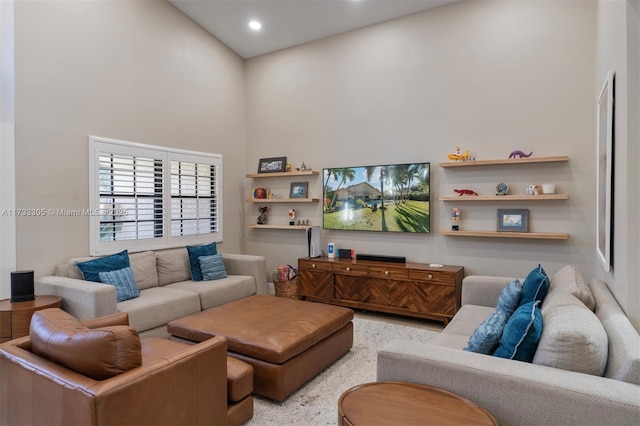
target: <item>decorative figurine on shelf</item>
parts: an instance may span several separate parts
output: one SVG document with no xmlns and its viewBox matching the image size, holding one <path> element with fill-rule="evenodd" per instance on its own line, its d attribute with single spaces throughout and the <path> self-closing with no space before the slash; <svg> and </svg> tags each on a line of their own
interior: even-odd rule
<svg viewBox="0 0 640 426">
<path fill-rule="evenodd" d="M 286 164 L 286 172 L 291 172 L 291 164 L 292 163 L 288 162 Z"/>
<path fill-rule="evenodd" d="M 459 229 L 460 213 L 460 209 L 454 207 L 451 211 L 452 229 L 452 231 L 458 231 Z"/>
<path fill-rule="evenodd" d="M 262 225 L 266 223 L 266 213 L 268 209 L 268 207 L 267 206 L 263 206 L 258 208 L 259 212 L 260 213 L 258 218 L 257 219 L 257 224 Z"/>
<path fill-rule="evenodd" d="M 309 170 L 304 162 L 305 161 L 303 161 L 300 168 L 301 171 L 305 171 Z"/>
<path fill-rule="evenodd" d="M 290 209 L 288 214 L 289 216 L 290 222 L 289 220 L 289 225 L 295 225 L 295 216 L 296 214 L 295 209 Z"/>
<path fill-rule="evenodd" d="M 526 158 L 530 157 L 533 153 L 534 152 L 531 152 L 528 154 L 520 150 L 515 150 L 511 152 L 509 156 L 509 159 L 514 158 Z"/>
<path fill-rule="evenodd" d="M 453 191 L 457 193 L 460 196 L 467 195 L 478 196 L 478 195 L 475 191 L 468 189 L 454 189 Z"/>
<path fill-rule="evenodd" d="M 456 147 L 456 151 L 453 153 L 448 154 L 447 156 L 449 160 L 458 161 L 469 161 L 470 157 L 471 154 L 469 150 L 466 150 L 463 154 L 462 152 L 460 148 L 461 147 Z"/>
<path fill-rule="evenodd" d="M 509 186 L 507 183 L 501 182 L 496 185 L 496 195 L 498 196 L 502 196 L 507 195 L 507 194 L 509 190 Z"/>
</svg>

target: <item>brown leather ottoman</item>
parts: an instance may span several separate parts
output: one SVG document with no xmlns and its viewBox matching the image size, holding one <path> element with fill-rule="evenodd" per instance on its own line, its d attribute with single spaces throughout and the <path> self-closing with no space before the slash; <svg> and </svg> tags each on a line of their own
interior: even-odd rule
<svg viewBox="0 0 640 426">
<path fill-rule="evenodd" d="M 225 304 L 170 322 L 167 327 L 169 333 L 180 338 L 198 342 L 220 335 L 226 337 L 229 355 L 251 364 L 254 369 L 254 393 L 280 402 L 348 351 L 353 345 L 352 309 L 325 304 L 261 295 L 256 295 Z"/>
</svg>

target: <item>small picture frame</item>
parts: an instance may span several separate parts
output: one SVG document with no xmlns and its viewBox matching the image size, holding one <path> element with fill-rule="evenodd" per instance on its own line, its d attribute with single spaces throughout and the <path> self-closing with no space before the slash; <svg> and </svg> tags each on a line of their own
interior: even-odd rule
<svg viewBox="0 0 640 426">
<path fill-rule="evenodd" d="M 258 173 L 271 173 L 284 172 L 286 171 L 287 157 L 274 157 L 270 158 L 262 158 L 259 160 Z"/>
<path fill-rule="evenodd" d="M 307 198 L 308 182 L 292 182 L 290 186 L 290 193 L 289 198 Z"/>
<path fill-rule="evenodd" d="M 528 209 L 498 209 L 497 214 L 498 218 L 497 223 L 497 231 L 502 232 L 528 232 L 528 219 L 529 213 Z"/>
</svg>

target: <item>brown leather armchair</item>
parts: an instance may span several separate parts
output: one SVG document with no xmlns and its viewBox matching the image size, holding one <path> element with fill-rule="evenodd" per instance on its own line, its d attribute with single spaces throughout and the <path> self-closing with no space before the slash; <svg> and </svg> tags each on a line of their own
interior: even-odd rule
<svg viewBox="0 0 640 426">
<path fill-rule="evenodd" d="M 250 390 L 234 402 L 228 402 L 227 358 L 225 338 L 218 337 L 193 345 L 155 338 L 139 339 L 137 333 L 129 327 L 127 313 L 122 313 L 82 323 L 60 310 L 49 309 L 37 312 L 32 319 L 30 336 L 0 344 L 0 425 L 221 425 L 244 422 L 253 416 L 253 403 Z M 241 371 L 246 383 L 247 373 Z M 102 339 L 96 345 L 91 340 Z"/>
</svg>

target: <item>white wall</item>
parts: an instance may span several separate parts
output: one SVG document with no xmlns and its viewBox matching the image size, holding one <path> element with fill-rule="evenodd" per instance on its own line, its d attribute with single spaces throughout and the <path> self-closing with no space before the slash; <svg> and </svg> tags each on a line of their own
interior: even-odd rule
<svg viewBox="0 0 640 426">
<path fill-rule="evenodd" d="M 637 3 L 635 11 L 635 28 L 633 22 L 634 11 L 631 2 L 622 0 L 616 1 L 598 1 L 597 13 L 596 72 L 593 91 L 595 104 L 607 72 L 612 71 L 616 73 L 615 82 L 614 153 L 614 191 L 613 240 L 615 244 L 611 271 L 607 274 L 598 264 L 597 275 L 606 281 L 620 304 L 629 314 L 636 327 L 640 329 L 640 297 L 638 281 L 638 237 L 639 222 L 638 217 L 639 189 L 633 183 L 638 181 L 638 129 L 638 101 L 637 97 L 638 77 L 638 43 Z"/>
<path fill-rule="evenodd" d="M 242 59 L 166 1 L 57 1 L 53 2 L 21 1 L 15 4 L 16 100 L 16 204 L 21 208 L 88 209 L 88 134 L 149 144 L 222 154 L 224 158 L 224 241 L 220 251 L 241 252 L 242 218 L 236 212 L 244 206 L 240 188 L 245 168 L 244 119 L 244 72 Z M 89 217 L 49 217 L 17 218 L 17 267 L 23 269 L 34 269 L 37 277 L 52 273 L 56 264 L 65 262 L 71 257 L 89 255 Z"/>
<path fill-rule="evenodd" d="M 459 2 L 352 32 L 248 60 L 246 67 L 247 89 L 247 165 L 253 173 L 260 157 L 287 155 L 295 166 L 303 161 L 314 169 L 430 160 L 432 167 L 432 233 L 423 236 L 323 230 L 323 246 L 328 240 L 363 253 L 407 256 L 408 261 L 464 265 L 466 273 L 523 276 L 538 262 L 551 274 L 567 263 L 575 263 L 588 279 L 595 275 L 595 123 L 593 91 L 595 55 L 595 2 L 490 2 Z M 496 208 L 530 208 L 532 231 L 569 232 L 569 241 L 504 240 L 439 236 L 438 230 L 451 228 L 448 213 L 451 207 L 462 208 L 462 229 L 496 230 Z M 441 195 L 453 195 L 452 188 L 469 188 L 490 195 L 498 182 L 506 180 L 516 193 L 523 194 L 525 184 L 551 181 L 570 196 L 569 201 L 528 203 L 444 203 L 436 200 Z M 437 166 L 457 146 L 473 151 L 478 159 L 506 158 L 513 149 L 533 151 L 535 156 L 570 155 L 570 163 L 549 165 L 495 168 L 441 169 Z M 280 264 L 293 263 L 307 252 L 302 231 L 252 230 L 247 232 L 247 252 L 267 255 L 270 269 Z M 297 206 L 300 218 L 310 217 L 312 224 L 322 224 L 321 204 Z M 288 193 L 288 182 L 245 181 L 247 197 L 251 187 L 267 185 L 281 193 Z M 284 223 L 289 206 L 273 205 L 269 221 Z M 322 178 L 309 179 L 311 195 L 322 197 Z M 251 204 L 246 216 L 247 223 L 255 223 L 257 205 Z"/>
<path fill-rule="evenodd" d="M 15 216 L 11 214 L 15 206 L 15 132 L 14 55 L 14 32 L 13 28 L 14 6 L 13 0 L 0 1 L 0 213 L 0 283 L 8 283 L 4 285 L 0 284 L 0 299 L 8 298 L 10 294 L 9 276 L 11 271 L 15 270 L 16 260 L 16 240 L 15 229 L 16 225 Z"/>
</svg>

